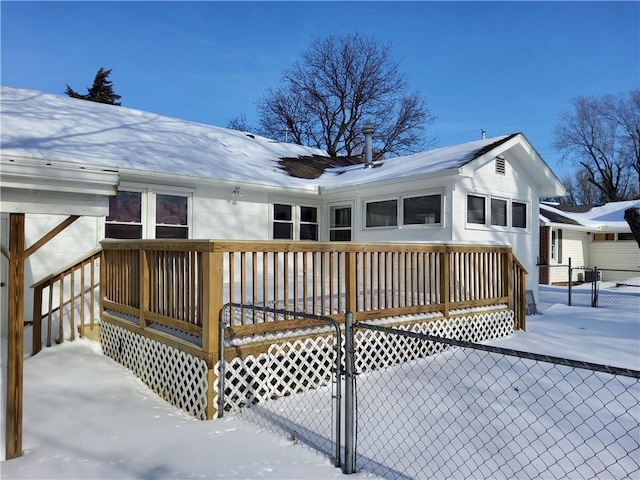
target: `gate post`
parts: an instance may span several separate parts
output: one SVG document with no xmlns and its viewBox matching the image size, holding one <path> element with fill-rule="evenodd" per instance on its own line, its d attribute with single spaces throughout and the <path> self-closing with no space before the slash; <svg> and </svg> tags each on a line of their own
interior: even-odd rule
<svg viewBox="0 0 640 480">
<path fill-rule="evenodd" d="M 597 284 L 598 280 L 598 270 L 596 266 L 595 265 L 593 270 L 592 285 L 592 299 L 591 306 L 593 307 L 597 307 L 598 305 L 598 288 Z"/>
<path fill-rule="evenodd" d="M 345 461 L 343 471 L 344 474 L 351 474 L 355 472 L 354 423 L 355 414 L 354 409 L 354 352 L 353 329 L 353 312 L 347 312 L 345 316 L 345 409 L 344 417 L 345 421 L 345 448 L 344 452 Z"/>
<path fill-rule="evenodd" d="M 572 306 L 572 264 L 571 257 L 569 257 L 568 260 L 568 306 Z"/>
</svg>

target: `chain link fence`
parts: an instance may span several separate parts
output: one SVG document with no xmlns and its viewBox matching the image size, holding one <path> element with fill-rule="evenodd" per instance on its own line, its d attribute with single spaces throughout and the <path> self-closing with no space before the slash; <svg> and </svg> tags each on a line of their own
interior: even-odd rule
<svg viewBox="0 0 640 480">
<path fill-rule="evenodd" d="M 640 307 L 640 270 L 603 269 L 580 266 L 574 268 L 570 263 L 565 265 L 545 265 L 539 266 L 539 277 L 547 282 L 539 284 L 539 297 L 538 302 L 551 304 L 558 303 L 573 306 L 604 307 L 614 307 L 618 305 L 636 305 Z"/>
<path fill-rule="evenodd" d="M 356 424 L 355 469 L 391 479 L 420 478 L 640 478 L 640 372 L 516 351 L 366 324 L 356 324 L 355 349 L 364 348 L 357 341 L 359 332 L 375 333 L 406 344 L 409 338 L 420 350 L 443 351 L 427 358 L 358 374 L 355 383 Z"/>
<path fill-rule="evenodd" d="M 582 362 L 495 347 L 435 335 L 414 329 L 392 328 L 364 323 L 352 325 L 353 315 L 347 314 L 343 327 L 346 337 L 343 345 L 340 324 L 328 318 L 314 317 L 326 323 L 320 335 L 275 341 L 263 353 L 219 361 L 220 383 L 219 414 L 235 413 L 257 426 L 279 433 L 293 443 L 302 443 L 328 456 L 346 473 L 362 472 L 388 479 L 430 478 L 640 478 L 640 371 Z M 249 307 L 257 322 L 273 322 L 284 317 L 304 320 L 314 316 L 259 307 Z M 223 328 L 232 328 L 234 310 L 225 308 L 222 323 Z"/>
<path fill-rule="evenodd" d="M 640 270 L 601 269 L 597 269 L 598 274 L 596 306 L 601 307 L 613 307 L 617 305 L 628 304 L 637 305 L 640 309 Z"/>
</svg>

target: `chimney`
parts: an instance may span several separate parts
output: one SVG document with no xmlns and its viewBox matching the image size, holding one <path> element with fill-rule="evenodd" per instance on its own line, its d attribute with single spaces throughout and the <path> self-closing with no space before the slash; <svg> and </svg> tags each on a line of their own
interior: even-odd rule
<svg viewBox="0 0 640 480">
<path fill-rule="evenodd" d="M 483 128 L 481 131 L 481 137 L 483 140 L 486 139 L 486 132 Z"/>
<path fill-rule="evenodd" d="M 374 128 L 372 124 L 367 124 L 362 128 L 362 132 L 365 136 L 365 168 L 369 168 L 373 167 L 372 152 L 372 136 L 374 132 Z"/>
</svg>

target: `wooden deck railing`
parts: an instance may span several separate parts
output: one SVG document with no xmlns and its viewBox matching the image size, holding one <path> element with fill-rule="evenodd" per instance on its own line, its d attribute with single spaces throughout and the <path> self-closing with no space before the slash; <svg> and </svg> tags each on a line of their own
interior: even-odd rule
<svg viewBox="0 0 640 480">
<path fill-rule="evenodd" d="M 41 350 L 43 341 L 42 322 L 45 318 L 47 322 L 46 345 L 51 347 L 52 341 L 52 325 L 54 317 L 58 316 L 58 329 L 56 343 L 62 343 L 64 339 L 64 313 L 67 308 L 70 327 L 70 340 L 74 340 L 77 327 L 80 337 L 84 337 L 86 325 L 92 330 L 97 324 L 95 312 L 97 294 L 99 287 L 99 263 L 101 256 L 101 248 L 98 248 L 70 265 L 40 280 L 32 286 L 34 293 L 33 315 L 32 356 Z"/>
<path fill-rule="evenodd" d="M 103 241 L 104 261 L 101 278 L 103 310 L 134 320 L 144 330 L 149 324 L 160 325 L 198 339 L 204 352 L 213 352 L 218 344 L 218 315 L 225 303 L 266 305 L 286 310 L 326 316 L 342 321 L 346 312 L 351 311 L 357 320 L 440 311 L 445 318 L 456 314 L 458 310 L 503 304 L 516 312 L 515 327 L 523 330 L 525 318 L 525 271 L 508 246 L 459 246 L 439 244 L 416 244 L 293 242 L 265 242 L 189 240 L 172 241 L 158 240 Z M 234 335 L 259 334 L 286 328 L 279 324 L 256 323 L 248 311 L 230 329 Z"/>
</svg>

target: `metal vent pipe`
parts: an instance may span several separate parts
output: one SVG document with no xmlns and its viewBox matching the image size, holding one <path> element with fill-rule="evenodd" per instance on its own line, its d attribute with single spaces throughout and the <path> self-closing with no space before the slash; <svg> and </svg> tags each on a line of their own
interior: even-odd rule
<svg viewBox="0 0 640 480">
<path fill-rule="evenodd" d="M 374 128 L 372 124 L 367 124 L 362 128 L 362 132 L 365 136 L 365 168 L 370 168 L 373 166 L 372 153 L 372 136 L 374 132 Z"/>
</svg>

